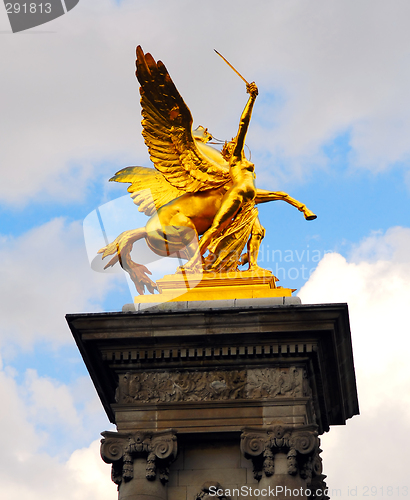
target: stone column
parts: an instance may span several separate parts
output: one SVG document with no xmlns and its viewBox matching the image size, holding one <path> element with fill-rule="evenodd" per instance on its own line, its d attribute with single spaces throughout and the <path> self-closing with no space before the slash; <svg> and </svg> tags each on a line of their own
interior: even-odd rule
<svg viewBox="0 0 410 500">
<path fill-rule="evenodd" d="M 151 432 L 120 433 L 114 432 L 102 432 L 103 438 L 101 442 L 101 455 L 104 462 L 112 464 L 112 479 L 118 486 L 119 500 L 167 500 L 167 485 L 169 474 L 169 464 L 176 458 L 177 450 L 176 432 L 172 429 L 167 431 Z"/>
<path fill-rule="evenodd" d="M 278 500 L 284 500 L 290 497 L 297 497 L 304 500 L 318 498 L 327 499 L 325 477 L 322 473 L 322 467 L 317 429 L 315 425 L 292 427 L 278 425 L 268 430 L 246 428 L 243 432 L 241 438 L 241 449 L 246 459 L 252 459 L 254 467 L 254 476 L 259 482 L 260 500 L 264 500 L 268 496 L 272 496 L 268 491 L 273 491 L 275 496 Z M 268 494 L 262 490 L 267 490 Z"/>
</svg>

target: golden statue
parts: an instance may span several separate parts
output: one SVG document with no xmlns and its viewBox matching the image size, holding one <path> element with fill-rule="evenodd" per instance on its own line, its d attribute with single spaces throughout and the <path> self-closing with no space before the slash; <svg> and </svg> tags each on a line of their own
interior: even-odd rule
<svg viewBox="0 0 410 500">
<path fill-rule="evenodd" d="M 137 46 L 136 75 L 140 84 L 143 136 L 155 169 L 140 167 L 128 167 L 117 172 L 111 181 L 131 183 L 128 189 L 135 204 L 150 218 L 145 227 L 124 232 L 111 243 L 99 251 L 104 259 L 107 255 L 114 255 L 104 268 L 111 266 L 118 262 L 129 274 L 140 294 L 147 290 L 153 294 L 157 286 L 148 276 L 150 272 L 147 268 L 132 261 L 130 254 L 134 241 L 144 238 L 152 251 L 161 256 L 174 256 L 188 260 L 177 270 L 181 273 L 225 273 L 236 270 L 248 262 L 249 270 L 257 274 L 272 274 L 260 268 L 257 263 L 259 247 L 265 232 L 258 218 L 257 204 L 271 201 L 282 200 L 296 207 L 310 221 L 317 217 L 303 204 L 283 192 L 266 191 L 256 188 L 254 164 L 247 160 L 244 153 L 245 139 L 258 91 L 256 83 L 245 83 L 249 98 L 241 116 L 236 137 L 225 144 L 221 152 L 207 144 L 213 137 L 203 126 L 192 131 L 193 120 L 190 111 L 180 95 L 163 63 L 155 61 L 149 53 L 144 54 L 141 48 Z M 246 244 L 247 252 L 241 255 Z"/>
</svg>

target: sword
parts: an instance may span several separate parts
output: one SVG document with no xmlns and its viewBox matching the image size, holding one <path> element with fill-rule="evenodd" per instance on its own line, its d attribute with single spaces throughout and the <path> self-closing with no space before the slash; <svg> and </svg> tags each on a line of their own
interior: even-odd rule
<svg viewBox="0 0 410 500">
<path fill-rule="evenodd" d="M 227 64 L 246 84 L 248 87 L 249 85 L 249 84 L 246 80 L 229 62 L 226 58 L 215 49 L 214 50 Z"/>
</svg>

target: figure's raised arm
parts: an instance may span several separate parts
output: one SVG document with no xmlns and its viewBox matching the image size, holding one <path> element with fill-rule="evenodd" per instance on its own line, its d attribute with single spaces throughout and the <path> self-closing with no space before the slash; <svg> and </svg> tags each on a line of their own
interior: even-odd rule
<svg viewBox="0 0 410 500">
<path fill-rule="evenodd" d="M 246 134 L 248 129 L 252 113 L 254 103 L 258 94 L 258 89 L 254 81 L 246 86 L 247 92 L 250 96 L 246 105 L 243 111 L 240 119 L 238 132 L 235 141 L 235 146 L 233 152 L 233 157 L 240 158 L 240 160 L 243 156 L 243 152 L 245 141 Z"/>
</svg>

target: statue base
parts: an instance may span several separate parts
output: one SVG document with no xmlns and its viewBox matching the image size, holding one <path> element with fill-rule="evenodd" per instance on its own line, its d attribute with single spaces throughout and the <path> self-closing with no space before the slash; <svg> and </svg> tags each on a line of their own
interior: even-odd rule
<svg viewBox="0 0 410 500">
<path fill-rule="evenodd" d="M 137 296 L 134 300 L 136 304 L 154 303 L 168 301 L 196 301 L 219 300 L 280 297 L 290 297 L 295 290 L 276 286 L 277 279 L 270 271 L 259 269 L 255 271 L 236 271 L 225 273 L 212 273 L 194 274 L 182 272 L 177 274 L 167 275 L 156 281 L 159 294 Z"/>
</svg>

